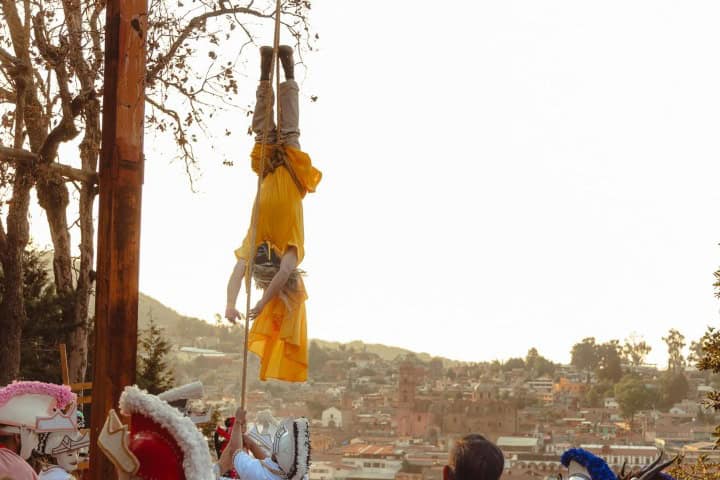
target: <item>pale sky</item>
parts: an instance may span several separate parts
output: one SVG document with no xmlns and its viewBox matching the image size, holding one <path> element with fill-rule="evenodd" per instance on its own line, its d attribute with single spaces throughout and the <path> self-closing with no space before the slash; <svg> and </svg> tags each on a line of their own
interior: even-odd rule
<svg viewBox="0 0 720 480">
<path fill-rule="evenodd" d="M 664 364 L 667 355 L 661 339 L 671 327 L 681 330 L 689 343 L 718 321 L 718 302 L 713 296 L 713 272 L 720 264 L 720 160 L 720 29 L 720 3 L 713 1 L 544 1 L 530 0 L 426 2 L 368 0 L 360 3 L 314 1 L 310 19 L 320 35 L 319 51 L 306 54 L 307 71 L 300 68 L 302 145 L 325 175 L 317 191 L 304 200 L 309 337 L 331 340 L 383 343 L 461 360 L 480 361 L 522 356 L 533 346 L 551 360 L 569 362 L 571 346 L 586 336 L 623 339 L 635 331 L 655 347 L 649 360 Z M 256 182 L 247 160 L 253 139 L 239 133 L 213 147 L 236 159 L 235 168 L 223 167 L 208 145 L 199 146 L 202 174 L 193 195 L 179 163 L 170 164 L 166 146 L 148 138 L 141 249 L 141 290 L 183 314 L 209 319 L 224 310 L 226 282 L 234 261 L 232 252 L 246 233 Z M 252 104 L 258 63 L 253 51 L 238 103 Z M 239 113 L 218 119 L 244 132 L 249 120 Z"/>
</svg>

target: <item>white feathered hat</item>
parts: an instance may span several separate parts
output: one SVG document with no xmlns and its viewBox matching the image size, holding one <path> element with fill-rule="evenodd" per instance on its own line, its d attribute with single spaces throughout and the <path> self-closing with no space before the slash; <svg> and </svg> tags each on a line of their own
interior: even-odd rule
<svg viewBox="0 0 720 480">
<path fill-rule="evenodd" d="M 0 426 L 0 431 L 7 433 L 19 433 L 21 427 L 30 429 L 39 433 L 77 429 L 77 418 L 75 408 L 76 395 L 72 393 L 69 386 L 31 381 L 19 381 L 11 384 L 0 389 Z"/>
<path fill-rule="evenodd" d="M 296 419 L 287 419 L 282 421 L 274 435 L 272 450 L 272 455 L 274 460 L 278 465 L 282 471 L 284 477 L 288 480 L 300 480 L 308 473 L 310 465 L 310 442 L 309 423 L 307 419 L 303 417 Z"/>
<path fill-rule="evenodd" d="M 173 404 L 174 402 L 201 399 L 204 395 L 204 390 L 202 382 L 196 381 L 166 391 L 157 395 L 158 398 L 168 403 Z"/>
</svg>

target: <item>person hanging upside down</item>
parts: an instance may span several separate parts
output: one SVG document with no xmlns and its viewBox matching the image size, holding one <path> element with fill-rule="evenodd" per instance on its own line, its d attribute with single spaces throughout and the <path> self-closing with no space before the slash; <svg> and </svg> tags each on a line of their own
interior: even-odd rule
<svg viewBox="0 0 720 480">
<path fill-rule="evenodd" d="M 274 92 L 269 80 L 273 51 L 272 47 L 261 47 L 261 72 L 252 124 L 257 139 L 251 155 L 251 167 L 262 179 L 258 200 L 257 228 L 254 245 L 251 245 L 252 229 L 251 225 L 241 246 L 235 251 L 236 263 L 228 281 L 225 317 L 233 323 L 241 316 L 235 305 L 253 246 L 256 250 L 253 275 L 257 286 L 265 291 L 249 314 L 254 321 L 249 337 L 249 350 L 261 357 L 260 379 L 274 378 L 282 380 L 301 382 L 307 380 L 307 342 L 305 300 L 307 296 L 299 266 L 304 257 L 304 233 L 302 200 L 308 192 L 314 192 L 323 175 L 314 167 L 308 154 L 302 151 L 298 139 L 300 134 L 299 126 L 298 86 L 294 79 L 294 64 L 292 47 L 279 46 L 279 58 L 287 80 L 278 86 L 278 102 L 281 116 L 278 129 L 273 119 Z"/>
</svg>

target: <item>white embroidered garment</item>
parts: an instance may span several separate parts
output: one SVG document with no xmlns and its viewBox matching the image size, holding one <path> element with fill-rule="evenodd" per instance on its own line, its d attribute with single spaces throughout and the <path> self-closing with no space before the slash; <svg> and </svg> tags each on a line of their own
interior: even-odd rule
<svg viewBox="0 0 720 480">
<path fill-rule="evenodd" d="M 262 460 L 256 459 L 243 451 L 238 451 L 233 458 L 233 465 L 240 478 L 244 480 L 285 480 L 278 465 L 269 458 Z"/>
<path fill-rule="evenodd" d="M 75 478 L 69 473 L 60 467 L 56 466 L 53 466 L 41 472 L 39 476 L 39 480 L 74 480 Z"/>
</svg>

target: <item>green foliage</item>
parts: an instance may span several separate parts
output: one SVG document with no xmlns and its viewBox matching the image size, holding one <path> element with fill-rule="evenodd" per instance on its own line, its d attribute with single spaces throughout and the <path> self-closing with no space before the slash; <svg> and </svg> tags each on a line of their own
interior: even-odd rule
<svg viewBox="0 0 720 480">
<path fill-rule="evenodd" d="M 209 422 L 201 425 L 201 430 L 204 436 L 208 439 L 212 439 L 217 426 L 222 421 L 222 417 L 218 409 L 213 409 L 211 415 Z"/>
<path fill-rule="evenodd" d="M 680 372 L 684 370 L 685 364 L 685 360 L 682 354 L 682 350 L 686 344 L 685 342 L 685 338 L 677 329 L 670 329 L 667 336 L 661 339 L 667 344 L 668 350 L 668 370 L 674 372 Z"/>
<path fill-rule="evenodd" d="M 707 331 L 701 339 L 702 347 L 704 354 L 698 363 L 699 370 L 711 371 L 716 374 L 720 373 L 720 332 L 712 327 L 708 327 Z M 720 410 L 720 392 L 716 390 L 707 395 L 706 403 L 712 407 L 716 411 Z M 716 426 L 714 434 L 716 438 L 716 447 L 720 447 L 720 426 Z M 718 289 L 719 286 L 717 281 L 714 286 Z M 718 278 L 718 272 L 715 272 L 716 278 Z"/>
<path fill-rule="evenodd" d="M 313 340 L 310 345 L 308 352 L 308 366 L 310 374 L 313 375 L 321 371 L 323 366 L 330 358 L 329 353 L 315 341 Z"/>
<path fill-rule="evenodd" d="M 602 407 L 604 398 L 608 396 L 614 395 L 614 384 L 606 382 L 598 382 L 591 387 L 587 392 L 585 396 L 585 401 L 588 406 L 594 408 Z"/>
<path fill-rule="evenodd" d="M 663 410 L 667 410 L 677 403 L 681 401 L 686 397 L 689 390 L 689 385 L 684 373 L 680 372 L 675 373 L 668 371 L 660 378 L 660 391 L 658 407 Z"/>
<path fill-rule="evenodd" d="M 689 352 L 687 360 L 690 365 L 697 366 L 698 362 L 703 358 L 704 354 L 703 342 L 704 336 L 702 338 L 696 341 L 691 341 L 689 348 Z"/>
<path fill-rule="evenodd" d="M 312 400 L 306 400 L 306 406 L 308 410 L 311 419 L 317 419 L 321 418 L 322 412 L 327 407 L 325 403 L 320 401 Z"/>
<path fill-rule="evenodd" d="M 137 385 L 142 388 L 153 394 L 157 394 L 167 390 L 174 386 L 174 376 L 167 362 L 167 355 L 170 350 L 170 345 L 163 335 L 163 330 L 155 324 L 154 319 L 151 317 L 147 328 L 140 331 L 138 346 L 137 371 Z"/>
<path fill-rule="evenodd" d="M 696 413 L 695 418 L 696 422 L 702 425 L 707 425 L 711 424 L 714 420 L 714 416 L 712 413 L 706 412 L 703 408 L 699 408 Z"/>
<path fill-rule="evenodd" d="M 598 360 L 596 344 L 594 337 L 588 337 L 583 339 L 580 343 L 575 344 L 572 348 L 571 355 L 571 364 L 582 371 L 586 371 L 588 384 L 590 381 L 590 372 L 598 366 Z"/>
<path fill-rule="evenodd" d="M 530 378 L 537 378 L 545 376 L 552 376 L 555 372 L 556 368 L 556 364 L 555 364 L 538 353 L 537 348 L 531 348 L 528 352 L 525 360 L 526 370 L 528 371 Z"/>
<path fill-rule="evenodd" d="M 595 337 L 586 337 L 580 342 L 573 345 L 571 352 L 571 364 L 579 370 L 586 372 L 586 381 L 590 384 L 590 373 L 594 371 L 600 381 L 608 381 L 617 382 L 622 376 L 621 358 L 623 350 L 618 340 L 613 340 L 600 344 L 596 343 Z"/>
<path fill-rule="evenodd" d="M 607 342 L 596 346 L 597 370 L 597 375 L 600 380 L 607 380 L 613 382 L 619 381 L 622 376 L 621 357 L 622 348 L 617 340 L 611 340 Z"/>
<path fill-rule="evenodd" d="M 705 371 L 710 371 L 716 374 L 720 373 L 720 332 L 712 327 L 708 327 L 704 335 L 691 350 L 699 357 L 697 363 L 698 369 Z M 720 391 L 716 390 L 707 394 L 706 403 L 716 411 L 720 410 Z M 715 296 L 720 298 L 720 268 L 714 272 L 715 282 L 712 284 L 715 289 Z M 720 426 L 716 426 L 713 434 L 716 438 L 715 447 L 720 448 Z M 718 465 L 714 464 L 714 469 L 715 475 L 711 478 L 720 478 Z M 708 470 L 701 463 L 704 459 L 702 457 L 694 468 L 702 467 L 703 472 Z M 683 480 L 687 478 L 692 478 L 692 475 L 677 477 Z M 695 470 L 689 473 L 695 473 Z"/>
<path fill-rule="evenodd" d="M 514 369 L 519 368 L 524 369 L 526 365 L 524 359 L 517 357 L 519 358 L 510 358 L 502 365 L 502 369 L 504 372 L 508 372 Z"/>
<path fill-rule="evenodd" d="M 27 320 L 23 327 L 23 334 L 21 346 L 20 378 L 24 379 L 56 383 L 62 383 L 62 376 L 60 368 L 58 344 L 65 342 L 73 326 L 67 326 L 63 320 L 63 309 L 69 305 L 71 300 L 57 295 L 46 264 L 43 259 L 43 253 L 33 249 L 27 249 L 23 256 L 24 278 L 24 298 Z M 2 297 L 2 271 L 0 267 L 0 300 Z"/>
<path fill-rule="evenodd" d="M 697 366 L 700 370 L 711 371 L 716 374 L 720 373 L 720 331 L 718 331 L 712 327 L 708 327 L 704 335 L 700 340 L 703 355 L 698 362 Z"/>
<path fill-rule="evenodd" d="M 714 462 L 708 459 L 706 455 L 702 455 L 693 463 L 685 463 L 683 457 L 680 457 L 677 462 L 670 467 L 666 472 L 678 480 L 720 480 L 720 463 Z"/>
<path fill-rule="evenodd" d="M 519 410 L 531 405 L 534 403 L 534 399 L 528 396 L 526 392 L 521 390 L 515 395 L 507 397 L 507 400 L 514 409 Z"/>
<path fill-rule="evenodd" d="M 625 375 L 615 387 L 615 398 L 619 405 L 622 413 L 625 418 L 629 419 L 631 424 L 635 414 L 640 410 L 652 408 L 652 393 L 641 379 L 633 375 Z"/>
</svg>

